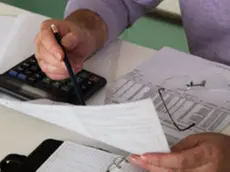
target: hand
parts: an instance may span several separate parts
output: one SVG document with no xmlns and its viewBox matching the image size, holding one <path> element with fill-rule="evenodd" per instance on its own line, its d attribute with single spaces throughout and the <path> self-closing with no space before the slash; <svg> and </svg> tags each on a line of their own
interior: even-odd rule
<svg viewBox="0 0 230 172">
<path fill-rule="evenodd" d="M 190 136 L 186 138 L 172 148 L 172 153 L 148 153 L 141 156 L 133 155 L 130 159 L 131 162 L 151 172 L 226 172 L 230 171 L 230 148 L 229 150 L 230 144 L 230 137 L 220 134 L 208 133 L 199 134 Z"/>
<path fill-rule="evenodd" d="M 38 62 L 43 72 L 47 74 L 51 79 L 57 80 L 64 79 L 68 77 L 68 73 L 65 65 L 63 60 L 64 54 L 61 48 L 55 39 L 51 29 L 51 25 L 55 24 L 62 38 L 62 44 L 64 47 L 74 72 L 76 73 L 81 69 L 86 58 L 96 51 L 98 49 L 102 47 L 107 35 L 107 29 L 104 22 L 96 15 L 90 11 L 85 10 L 81 10 L 76 12 L 69 16 L 64 20 L 52 20 L 54 19 L 44 21 L 41 25 L 41 28 L 35 39 L 36 51 L 35 55 Z"/>
</svg>

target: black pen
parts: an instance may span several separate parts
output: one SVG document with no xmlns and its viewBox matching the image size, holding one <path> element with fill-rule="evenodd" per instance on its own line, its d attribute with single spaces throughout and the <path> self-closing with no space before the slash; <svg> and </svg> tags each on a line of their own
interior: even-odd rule
<svg viewBox="0 0 230 172">
<path fill-rule="evenodd" d="M 72 69 L 71 65 L 69 61 L 63 45 L 61 43 L 61 36 L 59 35 L 57 27 L 53 24 L 52 23 L 51 28 L 52 30 L 56 39 L 56 40 L 63 50 L 64 54 L 64 61 L 67 69 L 70 76 L 70 78 L 73 84 L 73 88 L 74 87 L 77 100 L 80 105 L 86 105 L 84 101 L 82 93 L 80 88 L 75 78 L 75 75 Z"/>
</svg>

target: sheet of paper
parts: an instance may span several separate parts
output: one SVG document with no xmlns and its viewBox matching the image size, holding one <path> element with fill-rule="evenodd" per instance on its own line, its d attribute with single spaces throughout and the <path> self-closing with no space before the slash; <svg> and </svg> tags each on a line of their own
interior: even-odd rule
<svg viewBox="0 0 230 172">
<path fill-rule="evenodd" d="M 97 106 L 85 106 L 87 107 L 78 106 L 45 105 L 36 104 L 25 102 L 9 101 L 2 99 L 0 103 L 5 106 L 12 108 L 23 113 L 49 122 L 71 130 L 90 138 L 101 142 L 116 148 L 132 153 L 140 154 L 148 152 L 166 152 L 170 151 L 164 133 L 153 105 L 152 101 L 148 99 L 136 102 L 115 105 Z"/>
<path fill-rule="evenodd" d="M 7 40 L 1 50 L 0 55 L 0 73 L 4 72 L 18 63 L 27 58 L 35 52 L 34 41 L 35 37 L 38 32 L 39 31 L 41 22 L 48 18 L 35 14 L 23 14 L 18 16 L 10 30 L 9 36 L 7 36 Z"/>
<path fill-rule="evenodd" d="M 5 2 L 4 4 L 1 0 L 0 5 L 0 14 L 3 15 L 13 15 L 11 14 L 15 15 L 19 15 L 23 13 L 31 13 L 31 12 L 18 7 L 15 7 L 8 4 L 7 1 L 3 1 Z"/>
<path fill-rule="evenodd" d="M 115 40 L 112 44 L 106 45 L 108 46 L 98 52 L 85 62 L 84 67 L 84 68 L 97 74 L 107 79 L 107 85 L 102 90 L 97 93 L 86 102 L 87 104 L 94 105 L 104 105 L 105 101 L 107 87 L 108 85 L 114 78 L 115 73 L 117 69 L 115 64 L 118 59 L 119 55 L 116 53 L 119 53 L 121 44 L 119 40 L 116 41 Z"/>
<path fill-rule="evenodd" d="M 116 159 L 124 158 L 117 155 L 92 148 L 81 145 L 76 144 L 72 142 L 66 141 L 59 147 L 37 171 L 38 172 L 76 172 L 76 170 L 80 172 L 105 172 L 113 162 Z M 111 170 L 113 170 L 110 172 L 144 172 L 144 170 L 122 162 L 121 164 L 122 168 L 121 169 L 113 168 L 116 166 L 112 166 Z"/>
<path fill-rule="evenodd" d="M 147 98 L 151 98 L 153 101 L 164 129 L 168 141 L 170 145 L 174 145 L 180 140 L 185 137 L 192 134 L 202 132 L 221 132 L 225 130 L 229 127 L 230 119 L 230 92 L 229 83 L 230 68 L 221 64 L 208 61 L 201 58 L 189 55 L 166 47 L 154 55 L 154 57 L 141 65 L 131 72 L 118 79 L 110 89 L 108 89 L 106 103 L 119 103 L 130 102 Z M 182 132 L 179 132 L 174 126 L 168 115 L 158 92 L 160 87 L 166 87 L 170 90 L 164 93 L 164 99 L 174 119 L 182 128 L 194 123 L 197 125 L 190 130 Z M 186 96 L 182 95 L 180 90 L 191 81 L 205 80 L 208 88 L 203 90 L 186 92 Z M 189 81 L 184 82 L 184 78 L 189 77 Z"/>
<path fill-rule="evenodd" d="M 37 171 L 38 172 L 75 172 L 76 170 L 80 172 L 80 171 L 89 172 L 99 172 L 106 171 L 108 167 L 113 161 L 117 156 L 112 154 L 95 149 L 81 145 L 75 144 L 71 142 L 66 141 L 61 145 Z"/>
<path fill-rule="evenodd" d="M 10 32 L 10 29 L 8 28 L 12 28 L 13 25 L 16 17 L 10 16 L 1 16 L 0 14 L 0 20 L 1 24 L 0 31 L 0 50 L 7 40 L 6 39 Z"/>
</svg>

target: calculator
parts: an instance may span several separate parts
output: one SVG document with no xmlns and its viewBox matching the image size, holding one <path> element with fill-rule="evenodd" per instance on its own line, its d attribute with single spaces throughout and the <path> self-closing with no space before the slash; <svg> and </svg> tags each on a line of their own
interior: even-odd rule
<svg viewBox="0 0 230 172">
<path fill-rule="evenodd" d="M 30 57 L 16 65 L 1 75 L 0 76 L 0 91 L 6 94 L 16 98 L 20 100 L 25 101 L 39 99 L 48 99 L 56 101 L 78 105 L 77 99 L 76 99 L 74 90 L 72 82 L 69 78 L 62 80 L 53 80 L 48 77 L 41 69 L 34 55 L 30 56 Z M 96 74 L 84 69 L 83 69 L 75 75 L 77 83 L 78 83 L 83 95 L 83 99 L 86 101 L 104 87 L 107 83 L 106 79 Z"/>
</svg>

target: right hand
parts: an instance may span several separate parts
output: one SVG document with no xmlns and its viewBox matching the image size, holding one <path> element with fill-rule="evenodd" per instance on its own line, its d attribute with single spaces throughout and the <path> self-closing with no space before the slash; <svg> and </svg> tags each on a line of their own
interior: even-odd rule
<svg viewBox="0 0 230 172">
<path fill-rule="evenodd" d="M 55 20 L 51 19 L 45 21 L 41 24 L 41 28 L 35 39 L 36 51 L 35 55 L 41 69 L 48 77 L 54 80 L 61 80 L 69 77 L 66 67 L 63 60 L 64 58 L 64 54 L 61 48 L 58 44 L 54 37 L 53 33 L 50 27 L 53 24 L 55 24 L 62 38 L 62 43 L 64 47 L 72 67 L 75 73 L 82 69 L 85 58 L 92 54 L 96 49 L 96 38 L 91 34 L 89 30 L 80 27 L 75 23 L 71 21 L 65 20 Z"/>
<path fill-rule="evenodd" d="M 130 161 L 136 165 L 141 167 L 151 172 L 230 172 L 229 158 L 230 160 L 230 152 L 229 148 L 230 142 L 230 137 L 219 133 L 201 133 L 199 134 L 195 134 L 188 137 L 184 139 L 174 146 L 172 148 L 170 153 L 148 153 L 141 156 L 136 156 L 138 155 L 131 156 Z"/>
</svg>

